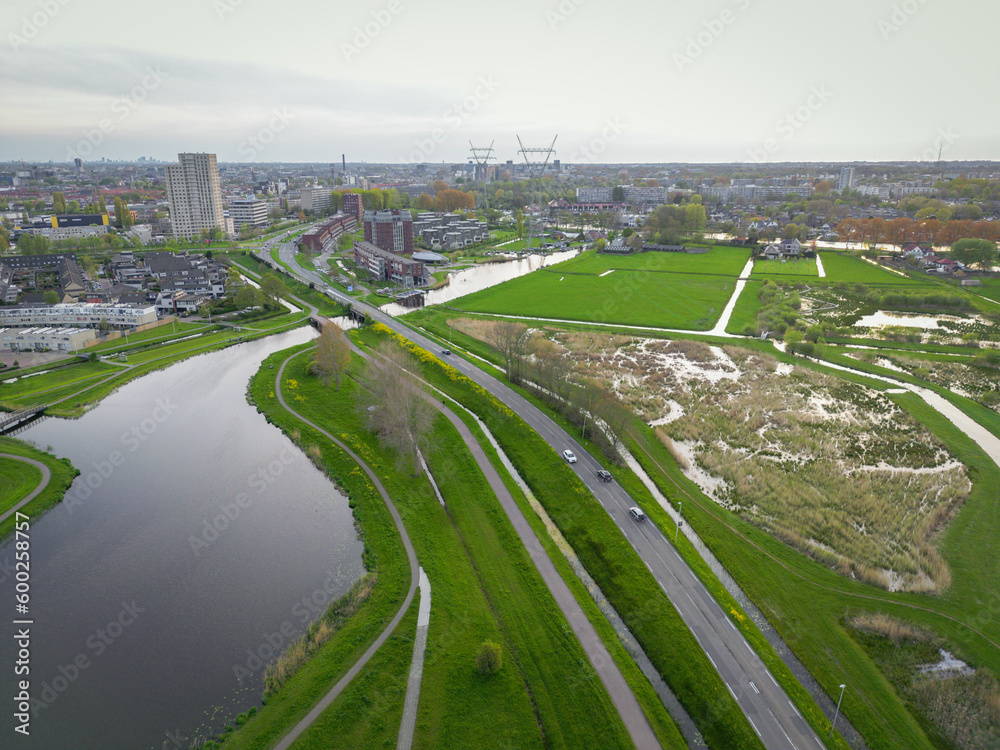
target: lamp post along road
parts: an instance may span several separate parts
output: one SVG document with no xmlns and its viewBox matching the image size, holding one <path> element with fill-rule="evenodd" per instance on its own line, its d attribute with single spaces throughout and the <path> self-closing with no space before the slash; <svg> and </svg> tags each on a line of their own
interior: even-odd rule
<svg viewBox="0 0 1000 750">
<path fill-rule="evenodd" d="M 840 707 L 846 685 L 844 684 L 840 684 L 840 696 L 838 700 L 837 706 L 834 719 L 831 725 L 830 737 L 832 737 L 836 722 L 839 716 Z"/>
</svg>

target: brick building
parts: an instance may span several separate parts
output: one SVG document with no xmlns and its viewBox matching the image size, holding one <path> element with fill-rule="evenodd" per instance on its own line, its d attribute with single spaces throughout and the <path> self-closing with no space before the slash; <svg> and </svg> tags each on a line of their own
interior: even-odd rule
<svg viewBox="0 0 1000 750">
<path fill-rule="evenodd" d="M 388 252 L 405 255 L 413 255 L 413 223 L 411 213 L 407 210 L 402 211 L 394 209 L 382 211 L 365 211 L 363 215 L 365 242 L 372 244 Z"/>
</svg>

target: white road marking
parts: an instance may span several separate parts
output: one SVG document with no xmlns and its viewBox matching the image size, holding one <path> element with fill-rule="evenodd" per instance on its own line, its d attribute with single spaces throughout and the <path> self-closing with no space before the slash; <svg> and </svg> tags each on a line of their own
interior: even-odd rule
<svg viewBox="0 0 1000 750">
<path fill-rule="evenodd" d="M 754 723 L 752 719 L 748 716 L 747 715 L 748 720 L 751 724 L 758 736 L 762 738 L 762 736 L 760 732 Z"/>
<path fill-rule="evenodd" d="M 755 693 L 759 695 L 760 693 L 759 689 L 756 687 L 753 681 L 749 681 L 749 684 L 754 691 Z"/>
</svg>

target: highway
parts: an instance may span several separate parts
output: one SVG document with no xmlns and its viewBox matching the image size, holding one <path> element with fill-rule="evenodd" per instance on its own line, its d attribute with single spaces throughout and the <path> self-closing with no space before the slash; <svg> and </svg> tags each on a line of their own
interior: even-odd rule
<svg viewBox="0 0 1000 750">
<path fill-rule="evenodd" d="M 448 357 L 449 364 L 490 392 L 517 414 L 558 453 L 570 448 L 579 459 L 571 467 L 609 514 L 635 549 L 704 650 L 768 750 L 816 750 L 825 747 L 724 611 L 658 528 L 650 522 L 636 524 L 628 515 L 627 509 L 637 503 L 616 482 L 601 482 L 595 474 L 602 466 L 570 435 L 539 409 L 505 384 L 460 357 Z M 441 345 L 397 321 L 380 310 L 330 288 L 318 273 L 298 268 L 294 258 L 294 244 L 286 243 L 280 246 L 280 256 L 302 280 L 328 292 L 329 296 L 360 311 L 431 352 L 441 356 Z M 266 245 L 261 255 L 272 264 Z"/>
</svg>

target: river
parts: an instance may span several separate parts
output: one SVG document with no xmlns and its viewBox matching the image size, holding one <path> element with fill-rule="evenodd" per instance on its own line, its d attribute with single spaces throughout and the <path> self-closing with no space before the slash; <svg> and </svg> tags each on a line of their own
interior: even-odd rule
<svg viewBox="0 0 1000 750">
<path fill-rule="evenodd" d="M 127 384 L 78 420 L 46 419 L 19 436 L 71 461 L 81 471 L 62 503 L 31 523 L 30 679 L 35 709 L 26 740 L 13 733 L 13 581 L 7 567 L 0 567 L 0 603 L 5 707 L 0 718 L 0 746 L 49 750 L 187 748 L 195 738 L 222 729 L 239 712 L 260 703 L 264 664 L 363 572 L 361 550 L 347 501 L 286 437 L 245 401 L 246 383 L 268 354 L 311 339 L 315 332 L 304 328 L 193 358 Z M 0 549 L 0 564 L 12 559 L 11 542 Z"/>
</svg>

